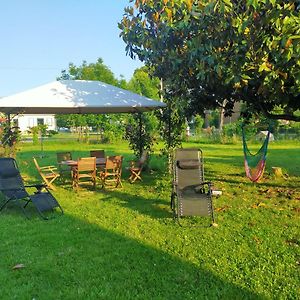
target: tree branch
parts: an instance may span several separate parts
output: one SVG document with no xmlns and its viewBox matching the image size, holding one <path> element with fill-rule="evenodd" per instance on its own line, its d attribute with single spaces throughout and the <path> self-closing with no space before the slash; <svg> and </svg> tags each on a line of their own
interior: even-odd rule
<svg viewBox="0 0 300 300">
<path fill-rule="evenodd" d="M 282 114 L 278 114 L 270 113 L 265 107 L 262 103 L 258 103 L 258 105 L 260 108 L 263 114 L 268 118 L 274 120 L 281 120 L 279 119 L 291 121 L 300 122 L 300 116 L 294 115 L 293 113 L 289 114 L 288 113 Z"/>
<path fill-rule="evenodd" d="M 277 120 L 281 119 L 291 121 L 300 122 L 300 116 L 293 115 L 289 114 L 272 114 L 268 112 L 264 112 L 265 115 L 270 119 Z"/>
</svg>

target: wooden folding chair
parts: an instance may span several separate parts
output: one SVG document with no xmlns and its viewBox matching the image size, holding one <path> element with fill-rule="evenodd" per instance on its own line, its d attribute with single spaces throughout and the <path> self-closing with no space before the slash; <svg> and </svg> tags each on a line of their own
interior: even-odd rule
<svg viewBox="0 0 300 300">
<path fill-rule="evenodd" d="M 96 158 L 94 157 L 88 157 L 86 158 L 80 158 L 78 161 L 77 168 L 74 168 L 73 173 L 73 177 L 72 184 L 73 188 L 78 188 L 81 183 L 83 183 L 92 182 L 94 190 L 96 187 Z"/>
<path fill-rule="evenodd" d="M 113 187 L 117 188 L 118 186 L 122 187 L 123 186 L 121 181 L 122 169 L 122 163 L 123 157 L 121 156 L 108 156 L 110 157 L 106 157 L 106 163 L 104 169 L 100 174 L 100 179 L 102 183 L 102 187 Z"/>
<path fill-rule="evenodd" d="M 90 156 L 92 157 L 101 158 L 105 158 L 105 150 L 90 150 Z M 102 166 L 104 165 L 97 165 L 99 166 L 95 166 L 97 167 L 97 171 L 100 173 L 102 172 L 104 167 Z"/>
<path fill-rule="evenodd" d="M 138 180 L 142 181 L 141 173 L 142 173 L 143 168 L 145 165 L 147 161 L 148 157 L 148 151 L 146 150 L 144 150 L 139 160 L 137 161 L 131 161 L 130 163 L 130 167 L 128 168 L 130 172 L 130 176 L 128 180 L 132 183 Z"/>
<path fill-rule="evenodd" d="M 53 182 L 61 175 L 57 172 L 57 168 L 54 166 L 44 166 L 40 167 L 35 157 L 33 157 L 34 165 L 35 163 L 36 168 L 47 187 L 53 190 L 56 190 L 55 185 L 54 187 Z"/>
<path fill-rule="evenodd" d="M 60 175 L 61 180 L 63 177 L 64 179 L 68 178 L 72 178 L 72 168 L 69 166 L 65 165 L 61 163 L 63 161 L 72 160 L 72 156 L 71 152 L 58 152 L 57 154 L 56 152 L 58 166 L 58 170 Z"/>
</svg>

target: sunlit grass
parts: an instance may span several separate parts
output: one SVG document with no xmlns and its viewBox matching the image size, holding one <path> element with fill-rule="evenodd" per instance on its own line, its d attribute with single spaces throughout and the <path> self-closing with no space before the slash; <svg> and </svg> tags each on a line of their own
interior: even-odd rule
<svg viewBox="0 0 300 300">
<path fill-rule="evenodd" d="M 35 217 L 27 221 L 17 209 L 10 208 L 0 214 L 1 233 L 0 260 L 1 299 L 194 299 L 228 299 L 267 298 L 294 299 L 299 298 L 300 231 L 299 226 L 300 196 L 300 144 L 296 142 L 270 144 L 266 172 L 263 180 L 257 185 L 244 178 L 242 145 L 230 145 L 189 143 L 184 146 L 201 148 L 204 152 L 206 177 L 223 191 L 223 195 L 214 201 L 218 228 L 181 228 L 173 220 L 169 206 L 170 182 L 162 170 L 165 163 L 156 151 L 151 162 L 152 171 L 145 173 L 143 182 L 130 185 L 126 180 L 128 173 L 124 166 L 133 156 L 126 143 L 121 142 L 116 145 L 90 145 L 74 143 L 59 143 L 45 142 L 42 162 L 53 165 L 56 151 L 71 150 L 74 157 L 85 156 L 90 149 L 105 149 L 108 154 L 123 154 L 125 158 L 123 173 L 123 188 L 104 191 L 99 188 L 95 191 L 83 188 L 75 194 L 68 183 L 59 186 L 54 194 L 64 208 L 65 215 L 46 222 Z M 25 144 L 18 154 L 18 164 L 29 182 L 40 180 L 33 166 L 31 156 L 42 155 L 39 146 Z M 289 176 L 285 179 L 275 179 L 271 170 L 272 166 L 282 167 Z M 24 264 L 24 268 L 12 270 L 15 264 Z M 260 146 L 252 145 L 253 150 Z"/>
</svg>

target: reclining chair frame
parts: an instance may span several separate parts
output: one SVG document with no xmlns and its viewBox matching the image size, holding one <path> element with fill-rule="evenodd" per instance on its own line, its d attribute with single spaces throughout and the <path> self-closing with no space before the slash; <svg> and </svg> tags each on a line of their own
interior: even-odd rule
<svg viewBox="0 0 300 300">
<path fill-rule="evenodd" d="M 171 196 L 171 208 L 173 212 L 173 216 L 178 222 L 180 226 L 183 226 L 181 222 L 181 218 L 185 216 L 207 216 L 207 215 L 211 217 L 211 225 L 215 224 L 215 220 L 213 208 L 212 197 L 212 183 L 208 181 L 204 181 L 204 171 L 203 154 L 201 149 L 188 148 L 186 149 L 177 149 L 174 156 L 173 175 L 173 184 Z M 202 211 L 195 211 L 191 210 L 185 211 L 184 204 L 183 196 L 184 190 L 189 190 L 194 192 L 194 198 L 198 201 L 207 201 L 207 212 Z M 180 169 L 193 170 L 197 169 L 199 172 L 199 179 L 197 183 L 195 182 L 190 185 L 185 186 L 182 190 L 179 184 L 179 180 L 178 175 Z M 198 155 L 198 159 L 176 159 L 176 155 L 177 151 L 184 151 L 185 155 L 184 156 L 188 157 L 189 151 L 197 151 Z M 193 209 L 197 210 L 197 203 Z"/>
<path fill-rule="evenodd" d="M 11 202 L 16 202 L 22 210 L 27 219 L 29 218 L 27 213 L 25 209 L 31 201 L 42 219 L 48 220 L 49 218 L 43 213 L 58 207 L 62 214 L 64 213 L 62 208 L 55 198 L 48 189 L 46 184 L 24 185 L 23 180 L 21 176 L 15 159 L 11 158 L 0 158 L 0 163 L 3 167 L 3 163 L 8 162 L 12 167 L 6 174 L 4 169 L 2 172 L 0 165 L 0 194 L 2 194 L 4 198 L 4 203 L 2 203 L 0 207 L 0 212 Z M 37 190 L 34 194 L 30 195 L 26 190 L 26 188 L 30 188 L 33 187 Z M 9 187 L 9 181 L 14 183 L 16 185 L 13 187 Z M 25 201 L 24 205 L 20 202 Z"/>
</svg>

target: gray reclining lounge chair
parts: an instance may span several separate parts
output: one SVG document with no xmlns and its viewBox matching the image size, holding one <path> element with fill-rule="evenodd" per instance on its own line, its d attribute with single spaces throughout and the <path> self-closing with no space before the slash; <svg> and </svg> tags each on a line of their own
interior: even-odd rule
<svg viewBox="0 0 300 300">
<path fill-rule="evenodd" d="M 211 189 L 211 183 L 204 180 L 203 156 L 201 149 L 176 149 L 174 157 L 174 170 L 173 189 L 171 199 L 171 207 L 180 225 L 180 218 L 190 216 L 209 216 L 211 220 L 212 224 L 214 224 L 214 218 Z"/>
</svg>

